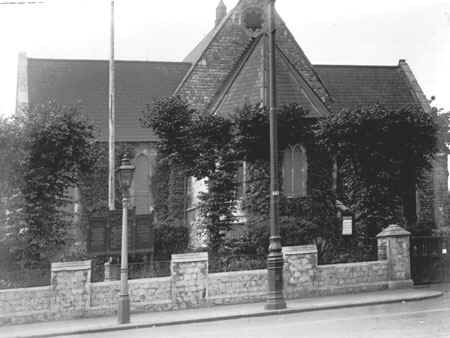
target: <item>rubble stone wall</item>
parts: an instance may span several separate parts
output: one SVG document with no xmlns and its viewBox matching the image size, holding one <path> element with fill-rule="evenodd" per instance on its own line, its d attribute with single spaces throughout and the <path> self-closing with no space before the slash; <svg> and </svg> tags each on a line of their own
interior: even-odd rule
<svg viewBox="0 0 450 338">
<path fill-rule="evenodd" d="M 208 300 L 210 304 L 223 304 L 244 303 L 248 303 L 263 300 L 267 291 L 267 270 L 255 270 L 253 271 L 242 271 L 218 273 L 209 274 L 208 279 Z"/>
<path fill-rule="evenodd" d="M 44 287 L 38 287 L 14 289 L 0 290 L 0 316 L 17 312 L 31 312 L 48 311 L 50 308 L 50 297 L 51 291 L 49 285 Z"/>
<path fill-rule="evenodd" d="M 409 233 L 398 226 L 391 225 L 378 235 L 379 261 L 344 264 L 326 265 L 318 265 L 317 250 L 315 245 L 283 247 L 284 263 L 283 273 L 285 298 L 290 299 L 301 297 L 404 287 L 412 286 L 410 278 Z M 208 254 L 204 252 L 186 254 L 172 255 L 170 277 L 129 280 L 129 290 L 132 312 L 177 310 L 223 304 L 233 304 L 263 301 L 266 296 L 268 285 L 266 270 L 261 270 L 215 273 L 208 273 Z M 116 314 L 120 287 L 119 281 L 91 283 L 91 261 L 52 263 L 52 272 L 51 285 L 46 287 L 4 290 L 0 290 L 0 324 L 17 324 L 37 321 L 110 315 Z"/>
<path fill-rule="evenodd" d="M 129 282 L 129 288 L 130 300 L 132 307 L 136 309 L 156 307 L 167 307 L 171 302 L 171 290 L 170 277 L 163 277 L 161 278 L 155 278 L 131 280 Z M 114 281 L 110 282 L 91 283 L 91 300 L 90 307 L 96 308 L 99 312 L 101 310 L 114 309 L 117 305 L 117 300 L 119 296 L 120 286 L 120 281 Z"/>
<path fill-rule="evenodd" d="M 377 261 L 375 262 L 368 262 L 319 266 L 317 268 L 314 280 L 314 288 L 320 290 L 327 290 L 331 293 L 341 288 L 345 288 L 349 286 L 354 286 L 363 285 L 368 286 L 373 285 L 373 286 L 377 285 L 382 288 L 387 286 L 386 282 L 388 279 L 388 261 Z"/>
</svg>

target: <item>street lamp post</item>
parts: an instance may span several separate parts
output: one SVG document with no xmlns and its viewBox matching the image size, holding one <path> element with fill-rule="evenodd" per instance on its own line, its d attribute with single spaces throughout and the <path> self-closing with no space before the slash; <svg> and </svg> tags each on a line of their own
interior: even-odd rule
<svg viewBox="0 0 450 338">
<path fill-rule="evenodd" d="M 130 322 L 130 302 L 128 288 L 128 245 L 127 241 L 128 225 L 128 214 L 129 192 L 135 168 L 131 163 L 126 153 L 121 160 L 121 165 L 118 170 L 122 192 L 122 206 L 123 210 L 122 217 L 122 226 L 121 249 L 121 275 L 120 288 L 118 312 L 118 320 L 119 324 L 125 324 Z"/>
<path fill-rule="evenodd" d="M 276 50 L 275 39 L 276 34 L 275 19 L 275 0 L 268 0 L 267 14 L 268 18 L 269 56 L 269 108 L 270 130 L 270 214 L 270 237 L 269 252 L 267 260 L 268 280 L 268 293 L 265 308 L 268 310 L 273 310 L 286 308 L 283 293 L 283 260 L 279 220 L 279 202 L 278 161 L 278 146 L 277 123 L 276 80 L 276 63 L 275 54 Z"/>
</svg>

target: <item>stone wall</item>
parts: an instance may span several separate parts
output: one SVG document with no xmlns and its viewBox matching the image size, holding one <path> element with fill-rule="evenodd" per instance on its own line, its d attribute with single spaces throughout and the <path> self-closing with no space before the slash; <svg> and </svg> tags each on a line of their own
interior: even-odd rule
<svg viewBox="0 0 450 338">
<path fill-rule="evenodd" d="M 361 287 L 361 290 L 371 290 L 385 288 L 388 277 L 388 261 L 377 261 L 375 262 L 368 262 L 319 266 L 316 271 L 316 275 L 314 281 L 314 289 L 320 294 L 344 292 L 349 288 L 355 289 Z"/>
<path fill-rule="evenodd" d="M 265 296 L 268 287 L 267 284 L 267 270 L 255 270 L 253 271 L 244 271 L 232 272 L 216 273 L 208 275 L 208 302 L 215 305 L 222 304 L 249 303 L 262 300 Z"/>
<path fill-rule="evenodd" d="M 84 314 L 84 309 L 88 307 L 90 303 L 91 290 L 90 286 L 91 278 L 91 261 L 81 261 L 79 262 L 53 263 L 51 267 L 51 281 L 50 310 L 56 318 L 70 318 L 74 316 L 80 316 Z"/>
<path fill-rule="evenodd" d="M 195 253 L 193 254 L 186 254 L 172 255 L 171 264 L 171 272 L 172 284 L 171 291 L 172 301 L 177 309 L 189 308 L 205 304 L 206 302 L 208 283 L 208 257 L 207 253 Z"/>
<path fill-rule="evenodd" d="M 284 291 L 286 299 L 318 295 L 325 295 L 411 286 L 409 247 L 409 233 L 398 226 L 391 225 L 378 235 L 379 261 L 346 264 L 318 265 L 317 248 L 313 245 L 289 247 L 283 248 L 284 260 Z M 132 312 L 176 310 L 223 304 L 232 304 L 264 301 L 268 286 L 266 270 L 243 271 L 208 274 L 208 253 L 192 253 L 172 256 L 170 277 L 130 280 L 129 289 Z M 36 321 L 107 315 L 116 313 L 120 286 L 118 281 L 91 283 L 91 261 L 52 264 L 51 286 L 46 287 L 4 290 L 0 291 L 0 324 L 16 324 Z"/>
<path fill-rule="evenodd" d="M 49 286 L 44 287 L 22 288 L 18 289 L 0 290 L 0 318 L 4 315 L 11 313 L 37 312 L 46 311 L 50 308 L 50 299 L 51 291 Z"/>
<path fill-rule="evenodd" d="M 433 162 L 433 166 L 432 171 L 433 175 L 434 207 L 434 219 L 436 227 L 444 231 L 446 230 L 448 231 L 449 224 L 448 223 L 448 217 L 447 210 L 448 200 L 447 196 L 448 192 L 448 162 L 447 153 L 439 153 L 435 154 L 435 158 Z"/>
<path fill-rule="evenodd" d="M 386 258 L 388 263 L 388 284 L 390 288 L 404 287 L 413 285 L 411 278 L 410 251 L 410 240 L 409 242 L 410 233 L 397 225 L 391 225 L 385 229 L 377 236 L 378 242 L 378 252 L 379 258 Z"/>
<path fill-rule="evenodd" d="M 283 254 L 285 258 L 284 273 L 284 287 L 285 293 L 288 298 L 295 298 L 305 296 L 311 294 L 314 288 L 314 283 L 318 261 L 318 253 L 316 245 L 307 245 L 309 246 L 285 247 L 283 249 Z"/>
<path fill-rule="evenodd" d="M 169 309 L 171 302 L 171 288 L 170 277 L 163 277 L 161 278 L 157 278 L 130 280 L 129 285 L 130 302 L 134 310 L 150 310 Z M 90 306 L 95 312 L 114 313 L 117 303 L 120 287 L 120 281 L 116 281 L 110 282 L 91 283 L 91 301 Z"/>
</svg>

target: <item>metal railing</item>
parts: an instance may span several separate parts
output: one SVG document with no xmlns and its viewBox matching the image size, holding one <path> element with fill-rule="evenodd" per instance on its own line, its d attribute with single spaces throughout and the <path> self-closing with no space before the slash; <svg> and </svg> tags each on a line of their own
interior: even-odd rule
<svg viewBox="0 0 450 338">
<path fill-rule="evenodd" d="M 25 268 L 0 268 L 0 289 L 22 288 L 33 287 L 46 286 L 50 285 L 50 280 L 51 272 L 50 265 L 46 265 L 41 267 Z"/>
<path fill-rule="evenodd" d="M 170 260 L 149 260 L 146 262 L 128 262 L 128 279 L 153 278 L 170 276 L 171 273 L 170 268 Z M 101 261 L 97 261 L 93 264 L 92 281 L 94 282 L 111 281 L 120 279 L 120 262 L 116 261 L 112 263 L 104 263 Z"/>
<path fill-rule="evenodd" d="M 209 258 L 209 273 L 226 272 L 237 271 L 254 270 L 265 269 L 267 265 L 266 256 L 264 255 L 246 255 L 241 254 L 237 255 L 211 256 Z"/>
<path fill-rule="evenodd" d="M 328 245 L 326 244 L 316 243 L 318 248 L 318 259 L 320 265 L 333 264 L 349 263 L 373 261 L 378 261 L 378 253 L 377 238 L 365 238 L 367 239 L 357 241 L 351 238 L 347 239 L 343 239 L 340 243 L 335 243 Z"/>
<path fill-rule="evenodd" d="M 450 281 L 450 237 L 446 236 L 413 236 L 410 243 L 411 261 L 411 274 L 415 284 L 420 284 L 441 283 Z"/>
</svg>

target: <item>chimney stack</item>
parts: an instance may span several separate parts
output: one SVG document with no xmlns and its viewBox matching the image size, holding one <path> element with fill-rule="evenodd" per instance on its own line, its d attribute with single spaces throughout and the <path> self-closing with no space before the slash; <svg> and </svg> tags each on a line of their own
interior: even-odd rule
<svg viewBox="0 0 450 338">
<path fill-rule="evenodd" d="M 227 15 L 227 9 L 223 1 L 224 0 L 220 0 L 219 4 L 216 9 L 216 16 L 215 27 L 217 27 Z"/>
</svg>

